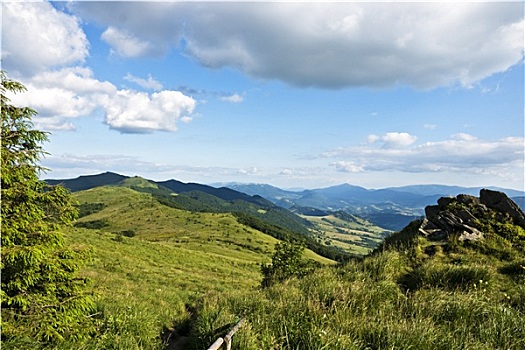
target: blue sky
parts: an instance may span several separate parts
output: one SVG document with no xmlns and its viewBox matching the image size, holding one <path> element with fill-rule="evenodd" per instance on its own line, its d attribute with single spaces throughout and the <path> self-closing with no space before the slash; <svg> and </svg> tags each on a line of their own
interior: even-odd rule
<svg viewBox="0 0 525 350">
<path fill-rule="evenodd" d="M 51 169 L 43 178 L 68 178 L 108 171 L 160 180 L 172 179 L 204 183 L 227 182 L 266 183 L 282 187 L 316 188 L 345 183 L 375 188 L 413 184 L 441 184 L 471 186 L 497 186 L 524 190 L 524 2 L 380 2 L 294 3 L 171 2 L 2 2 L 2 67 L 9 77 L 23 82 L 29 91 L 11 97 L 14 104 L 30 106 L 40 113 L 34 120 L 35 127 L 51 132 L 43 165 Z"/>
</svg>

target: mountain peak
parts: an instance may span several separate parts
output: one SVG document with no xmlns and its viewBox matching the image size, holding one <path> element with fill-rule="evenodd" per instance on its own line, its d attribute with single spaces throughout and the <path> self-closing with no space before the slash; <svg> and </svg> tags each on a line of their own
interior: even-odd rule
<svg viewBox="0 0 525 350">
<path fill-rule="evenodd" d="M 62 185 L 74 192 L 88 189 L 96 187 L 109 185 L 113 185 L 117 184 L 122 181 L 130 177 L 107 171 L 103 173 L 92 175 L 83 175 L 73 179 L 58 180 L 52 179 L 46 180 L 47 183 L 51 185 Z"/>
</svg>

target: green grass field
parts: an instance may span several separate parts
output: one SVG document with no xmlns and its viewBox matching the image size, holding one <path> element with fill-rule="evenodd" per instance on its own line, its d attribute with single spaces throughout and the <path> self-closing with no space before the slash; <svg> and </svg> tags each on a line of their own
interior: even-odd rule
<svg viewBox="0 0 525 350">
<path fill-rule="evenodd" d="M 90 337 L 51 345 L 37 344 L 29 338 L 2 342 L 3 349 L 93 349 L 151 350 L 206 349 L 217 337 L 222 336 L 243 316 L 247 322 L 235 336 L 232 349 L 252 350 L 269 349 L 345 350 L 388 349 L 525 349 L 525 229 L 509 224 L 487 220 L 484 241 L 461 242 L 451 236 L 445 241 L 435 242 L 418 235 L 418 223 L 414 222 L 402 231 L 388 237 L 379 250 L 361 259 L 350 260 L 342 266 L 308 251 L 302 257 L 322 263 L 305 274 L 261 289 L 261 265 L 271 261 L 276 239 L 238 223 L 232 214 L 194 213 L 163 206 L 148 194 L 121 187 L 102 187 L 73 194 L 80 203 L 82 216 L 73 227 L 64 230 L 67 244 L 92 251 L 91 258 L 80 274 L 92 280 L 91 287 L 97 301 L 97 311 L 91 316 L 97 328 Z M 382 231 L 362 222 L 355 222 L 330 216 L 316 218 L 317 227 L 331 232 L 331 240 L 351 244 L 356 233 L 375 242 Z M 167 338 L 185 341 L 185 347 L 176 347 Z"/>
<path fill-rule="evenodd" d="M 431 256 L 420 250 L 427 242 L 419 242 L 414 246 L 399 251 L 395 249 L 378 252 L 361 260 L 351 261 L 344 266 L 320 268 L 304 278 L 293 278 L 265 289 L 251 292 L 230 292 L 220 295 L 207 295 L 200 304 L 192 335 L 195 343 L 199 344 L 199 339 L 212 340 L 219 326 L 232 324 L 242 315 L 248 322 L 234 339 L 233 349 L 320 349 L 341 350 L 390 349 L 487 349 L 525 349 L 525 261 L 519 251 L 511 258 L 501 260 L 466 244 L 448 252 L 438 250 Z"/>
<path fill-rule="evenodd" d="M 270 263 L 274 245 L 279 241 L 272 237 L 238 223 L 232 214 L 193 213 L 161 205 L 148 194 L 121 187 L 100 187 L 73 194 L 80 204 L 95 204 L 96 209 L 76 221 L 77 227 L 66 228 L 64 232 L 67 244 L 77 247 L 82 247 L 92 251 L 91 258 L 81 273 L 92 280 L 92 288 L 97 298 L 98 312 L 93 317 L 97 323 L 97 332 L 92 338 L 79 342 L 62 344 L 60 349 L 164 349 L 166 345 L 161 338 L 164 332 L 184 333 L 184 325 L 188 323 L 197 302 L 210 293 L 224 294 L 232 290 L 249 292 L 259 287 L 262 278 L 260 270 L 261 263 Z M 325 264 L 335 263 L 306 249 L 303 257 Z M 24 348 L 24 344 L 6 344 L 6 348 L 17 349 Z M 102 226 L 98 228 L 80 227 L 88 225 Z"/>
</svg>

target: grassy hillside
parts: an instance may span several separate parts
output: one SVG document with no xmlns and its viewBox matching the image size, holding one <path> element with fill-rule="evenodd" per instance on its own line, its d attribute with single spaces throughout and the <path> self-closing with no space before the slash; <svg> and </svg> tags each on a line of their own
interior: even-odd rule
<svg viewBox="0 0 525 350">
<path fill-rule="evenodd" d="M 126 187 L 113 186 L 95 188 L 73 194 L 80 204 L 81 214 L 74 227 L 65 230 L 67 244 L 92 250 L 91 259 L 81 274 L 92 279 L 93 291 L 97 297 L 98 312 L 92 316 L 97 325 L 97 331 L 92 338 L 59 345 L 59 349 L 165 349 L 169 335 L 173 339 L 188 333 L 190 321 L 197 304 L 207 294 L 221 295 L 232 289 L 249 293 L 261 284 L 261 264 L 270 262 L 274 246 L 278 240 L 251 228 L 240 224 L 232 214 L 208 213 L 194 213 L 164 206 L 147 193 L 141 193 Z M 7 349 L 46 348 L 42 344 L 36 345 L 29 339 L 1 344 Z M 335 263 L 306 249 L 303 258 L 323 264 Z M 133 186 L 146 185 L 133 180 Z"/>
<path fill-rule="evenodd" d="M 420 220 L 388 238 L 382 247 L 363 259 L 351 261 L 341 267 L 324 267 L 305 277 L 292 279 L 255 292 L 230 292 L 226 295 L 207 295 L 201 303 L 192 327 L 192 337 L 197 345 L 202 338 L 208 342 L 215 337 L 220 325 L 232 325 L 238 317 L 245 317 L 248 323 L 234 339 L 234 349 L 481 349 L 525 349 L 525 228 L 513 223 L 512 217 L 482 206 L 482 211 L 476 213 L 475 225 L 484 231 L 483 239 L 459 240 L 460 232 L 438 240 L 424 236 L 419 232 Z M 446 209 L 462 211 L 469 209 L 453 202 Z"/>
<path fill-rule="evenodd" d="M 392 235 L 372 254 L 337 266 L 311 252 L 306 252 L 304 256 L 327 264 L 261 289 L 261 263 L 269 263 L 277 240 L 250 227 L 240 224 L 236 216 L 222 213 L 193 213 L 162 205 L 149 194 L 122 187 L 101 187 L 74 194 L 80 203 L 82 214 L 75 227 L 66 232 L 67 242 L 93 250 L 92 259 L 82 274 L 93 279 L 93 290 L 98 296 L 98 312 L 92 316 L 98 328 L 91 338 L 51 347 L 57 349 L 205 349 L 243 317 L 247 320 L 234 338 L 233 349 L 338 349 L 525 349 L 525 229 L 513 222 L 510 216 L 486 208 L 474 222 L 484 233 L 483 240 L 461 240 L 453 233 L 438 241 L 421 234 L 419 220 Z M 323 222 L 350 231 L 354 229 L 350 219 L 328 215 Z M 29 340 L 3 343 L 3 349 L 46 348 L 41 344 L 35 344 Z M 445 209 L 462 211 L 470 208 L 452 202 Z M 356 220 L 355 225 L 366 224 Z"/>
<path fill-rule="evenodd" d="M 117 240 L 126 237 L 156 242 L 170 243 L 175 247 L 244 258 L 256 262 L 260 262 L 262 257 L 268 257 L 272 252 L 276 239 L 244 225 L 238 223 L 236 217 L 228 213 L 211 213 L 191 212 L 177 209 L 162 205 L 149 194 L 122 187 L 99 187 L 74 194 L 80 204 L 80 208 L 93 207 L 98 207 L 86 216 L 79 218 L 75 224 L 76 227 L 94 227 L 103 232 L 112 233 Z M 331 260 L 322 257 L 310 251 L 306 251 L 306 256 L 320 262 L 331 262 Z"/>
</svg>

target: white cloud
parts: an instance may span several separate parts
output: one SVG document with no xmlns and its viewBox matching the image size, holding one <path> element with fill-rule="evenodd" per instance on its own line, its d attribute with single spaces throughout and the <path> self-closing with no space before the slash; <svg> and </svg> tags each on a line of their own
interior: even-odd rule
<svg viewBox="0 0 525 350">
<path fill-rule="evenodd" d="M 215 182 L 219 179 L 226 180 L 230 180 L 235 176 L 240 176 L 252 179 L 258 175 L 259 170 L 247 167 L 248 170 L 244 172 L 239 171 L 239 168 L 231 167 L 233 168 L 210 166 L 192 166 L 177 164 L 178 165 L 147 160 L 135 156 L 112 154 L 101 154 L 83 155 L 77 154 L 66 153 L 59 155 L 49 155 L 42 160 L 42 166 L 53 170 L 45 174 L 45 178 L 63 179 L 76 177 L 80 174 L 84 175 L 100 173 L 110 171 L 129 176 L 138 175 L 149 179 L 158 180 L 177 179 L 181 181 L 202 182 Z"/>
<path fill-rule="evenodd" d="M 75 118 L 89 115 L 100 105 L 99 99 L 104 96 L 114 95 L 117 90 L 115 86 L 108 82 L 101 82 L 93 78 L 91 70 L 84 68 L 65 68 L 59 71 L 45 72 L 33 76 L 26 84 L 27 92 L 11 96 L 11 100 L 15 105 L 24 106 L 29 106 L 38 112 L 38 116 L 34 120 L 36 124 L 45 126 L 46 130 L 58 130 L 65 128 L 61 125 L 60 120 L 66 125 L 71 123 L 70 118 Z M 53 123 L 39 123 L 45 119 L 42 118 L 53 118 Z"/>
<path fill-rule="evenodd" d="M 75 125 L 72 122 L 66 121 L 62 118 L 58 117 L 38 117 L 34 122 L 36 128 L 40 130 L 69 131 L 75 131 L 76 129 Z"/>
<path fill-rule="evenodd" d="M 21 3 L 9 2 L 2 2 L 2 68 L 12 75 L 23 75 L 28 76 L 44 69 L 83 62 L 88 55 L 89 44 L 85 34 L 81 28 L 77 18 L 56 10 L 49 2 L 25 2 Z"/>
<path fill-rule="evenodd" d="M 429 142 L 402 148 L 379 147 L 372 145 L 339 148 L 329 152 L 325 152 L 322 157 L 336 159 L 330 165 L 343 172 L 356 172 L 357 170 L 365 172 L 382 171 L 394 171 L 419 173 L 430 172 L 452 172 L 470 174 L 493 174 L 498 173 L 511 175 L 517 171 L 523 174 L 524 160 L 524 149 L 525 139 L 521 137 L 509 137 L 494 141 L 482 140 L 467 134 L 454 135 L 449 140 Z"/>
<path fill-rule="evenodd" d="M 472 2 L 466 3 L 444 2 L 423 3 L 419 2 L 404 2 L 264 3 L 222 3 L 76 2 L 71 5 L 72 12 L 91 18 L 108 27 L 107 38 L 116 51 L 125 56 L 155 55 L 179 44 L 183 38 L 185 52 L 206 66 L 215 68 L 232 67 L 256 77 L 281 80 L 293 85 L 338 88 L 350 86 L 368 86 L 381 87 L 401 84 L 424 88 L 460 84 L 467 87 L 495 73 L 504 71 L 522 60 L 524 43 L 523 22 L 523 5 L 519 2 Z"/>
<path fill-rule="evenodd" d="M 474 136 L 466 133 L 458 133 L 458 134 L 451 135 L 452 139 L 462 141 L 473 141 L 477 140 L 477 137 Z"/>
<path fill-rule="evenodd" d="M 86 1 L 72 1 L 67 4 L 69 10 L 88 20 L 92 20 L 107 27 L 103 34 L 102 39 L 112 46 L 115 53 L 126 57 L 157 57 L 166 54 L 170 47 L 179 45 L 185 21 L 182 9 L 185 5 L 173 2 L 106 1 L 97 3 Z"/>
<path fill-rule="evenodd" d="M 437 128 L 437 124 L 424 124 L 423 127 L 424 129 L 429 130 L 435 130 Z"/>
<path fill-rule="evenodd" d="M 368 135 L 367 139 L 367 143 L 371 144 L 375 143 L 379 141 L 383 141 L 383 147 L 388 148 L 394 148 L 405 147 L 410 145 L 414 143 L 417 139 L 417 137 L 409 134 L 405 132 L 390 132 L 380 136 L 373 134 Z"/>
<path fill-rule="evenodd" d="M 147 55 L 147 53 L 154 51 L 154 47 L 150 42 L 142 40 L 134 36 L 123 30 L 120 30 L 111 26 L 107 28 L 101 36 L 101 39 L 108 43 L 115 50 L 118 55 L 125 57 L 138 57 Z"/>
<path fill-rule="evenodd" d="M 148 79 L 143 79 L 135 76 L 129 73 L 124 77 L 124 80 L 134 83 L 143 88 L 151 90 L 158 91 L 162 90 L 163 87 L 161 83 L 160 83 L 156 80 L 150 75 L 148 75 Z"/>
<path fill-rule="evenodd" d="M 330 164 L 330 165 L 335 167 L 338 171 L 350 173 L 359 173 L 364 171 L 363 167 L 359 165 L 357 165 L 353 162 L 345 161 L 338 161 Z"/>
<path fill-rule="evenodd" d="M 398 132 L 390 132 L 381 137 L 381 140 L 385 142 L 385 147 L 405 147 L 410 145 L 414 143 L 417 139 L 417 137 L 409 134 L 405 132 L 400 133 Z"/>
<path fill-rule="evenodd" d="M 239 175 L 240 174 L 247 175 L 254 175 L 258 173 L 259 172 L 258 168 L 254 167 L 250 167 L 252 168 L 242 168 L 238 170 Z"/>
<path fill-rule="evenodd" d="M 148 133 L 156 130 L 167 131 L 177 131 L 176 122 L 180 119 L 193 112 L 196 105 L 196 101 L 178 91 L 163 91 L 156 93 L 150 94 L 128 90 L 119 90 L 117 94 L 108 100 L 104 105 L 107 114 L 106 123 L 113 129 L 119 130 L 124 133 Z"/>
<path fill-rule="evenodd" d="M 192 168 L 172 166 L 172 165 L 142 160 L 138 157 L 125 155 L 110 155 L 106 154 L 88 155 L 83 155 L 67 153 L 60 155 L 49 155 L 43 159 L 42 163 L 44 167 L 54 170 L 46 174 L 46 178 L 67 178 L 76 177 L 80 174 L 87 175 L 111 171 L 130 176 L 133 175 L 147 176 L 144 169 L 147 169 L 148 174 L 157 174 L 168 173 L 175 174 L 182 170 L 191 172 Z"/>
<path fill-rule="evenodd" d="M 220 97 L 220 100 L 228 102 L 237 103 L 243 102 L 244 98 L 240 95 L 238 94 L 234 94 L 232 95 Z"/>
<path fill-rule="evenodd" d="M 72 119 L 84 116 L 89 116 L 100 110 L 105 116 L 105 122 L 111 128 L 124 133 L 150 133 L 154 131 L 175 131 L 177 122 L 189 122 L 197 103 L 194 99 L 178 91 L 165 90 L 151 94 L 129 90 L 118 90 L 112 83 L 99 81 L 93 77 L 91 69 L 78 68 L 65 68 L 59 71 L 47 72 L 36 75 L 26 83 L 27 92 L 10 96 L 14 105 L 29 106 L 39 113 L 34 119 L 36 126 L 41 127 L 45 130 L 69 130 L 74 129 Z"/>
<path fill-rule="evenodd" d="M 370 144 L 377 142 L 381 137 L 377 135 L 373 134 L 369 134 L 371 135 L 368 135 L 367 139 L 367 143 L 371 143 Z"/>
</svg>

